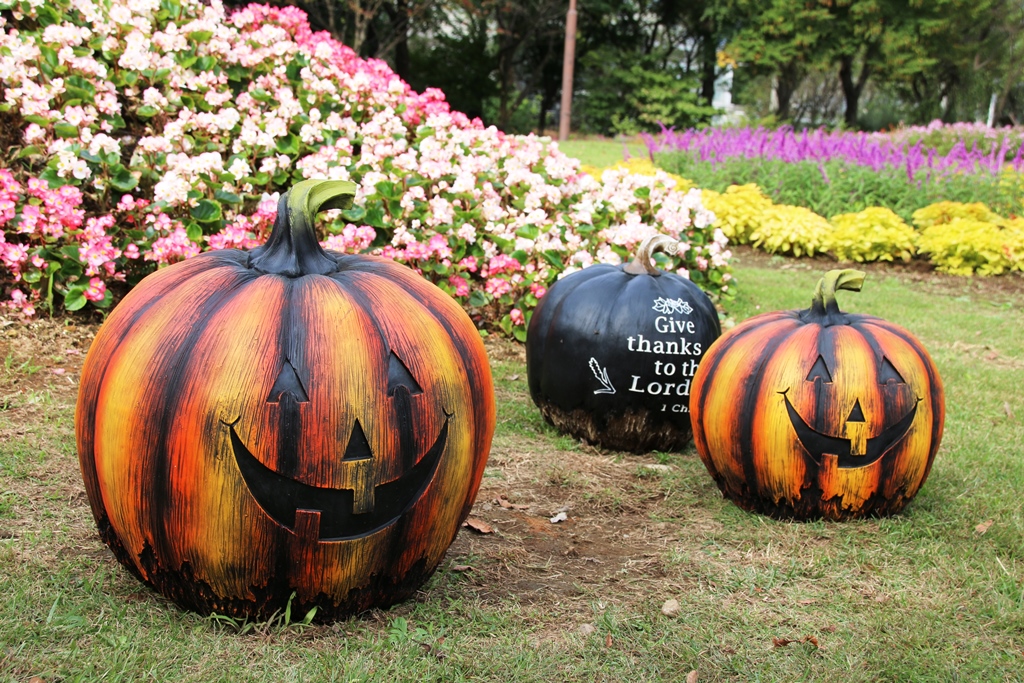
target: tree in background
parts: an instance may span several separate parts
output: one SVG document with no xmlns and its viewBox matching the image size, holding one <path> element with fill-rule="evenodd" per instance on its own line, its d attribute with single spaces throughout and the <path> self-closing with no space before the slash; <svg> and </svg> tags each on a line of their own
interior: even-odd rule
<svg viewBox="0 0 1024 683">
<path fill-rule="evenodd" d="M 713 113 L 711 106 L 723 63 L 733 67 L 733 101 L 745 107 L 750 116 L 799 127 L 840 124 L 850 128 L 943 120 L 985 120 L 994 95 L 995 121 L 1009 122 L 1024 118 L 1024 54 L 1024 0 L 579 0 L 573 127 L 583 132 L 610 134 L 705 125 Z M 567 0 L 269 0 L 277 4 L 293 4 L 307 11 L 314 29 L 328 30 L 365 57 L 384 58 L 413 88 L 439 87 L 455 108 L 511 132 L 543 131 L 557 109 Z"/>
<path fill-rule="evenodd" d="M 793 97 L 808 72 L 821 64 L 824 57 L 824 35 L 830 18 L 827 7 L 802 0 L 772 0 L 766 3 L 759 0 L 730 0 L 725 9 L 736 17 L 738 25 L 725 51 L 744 69 L 746 78 L 764 76 L 771 78 L 775 104 L 773 113 L 779 121 L 791 121 L 791 106 Z"/>
<path fill-rule="evenodd" d="M 885 74 L 886 85 L 922 119 L 940 118 L 948 122 L 960 120 L 986 120 L 992 96 L 996 97 L 994 122 L 1017 123 L 1024 111 L 1024 100 L 1019 85 L 1024 69 L 1024 5 L 1018 0 L 936 0 L 922 8 L 930 13 L 923 13 L 913 31 L 903 34 L 904 49 L 888 51 L 890 57 Z"/>
<path fill-rule="evenodd" d="M 702 23 L 708 2 L 682 2 L 678 0 L 582 0 L 580 4 L 579 34 L 577 38 L 577 90 L 574 116 L 581 131 L 604 133 L 632 133 L 658 130 L 660 126 L 689 127 L 708 123 L 714 111 L 710 106 L 717 74 L 715 61 L 717 38 L 708 34 L 702 39 L 700 32 L 714 25 L 712 18 Z"/>
</svg>

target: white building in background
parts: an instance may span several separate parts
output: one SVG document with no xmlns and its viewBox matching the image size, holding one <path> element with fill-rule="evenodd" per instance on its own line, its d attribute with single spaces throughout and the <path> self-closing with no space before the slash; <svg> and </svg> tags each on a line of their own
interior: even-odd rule
<svg viewBox="0 0 1024 683">
<path fill-rule="evenodd" d="M 746 116 L 743 108 L 732 103 L 731 90 L 733 79 L 733 70 L 732 66 L 727 66 L 716 80 L 712 106 L 721 112 L 712 117 L 712 126 L 728 126 L 741 124 Z"/>
</svg>

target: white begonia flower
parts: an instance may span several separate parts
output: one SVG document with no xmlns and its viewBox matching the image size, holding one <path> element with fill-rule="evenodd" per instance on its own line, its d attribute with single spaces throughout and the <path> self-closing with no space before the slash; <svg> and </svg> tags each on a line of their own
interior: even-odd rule
<svg viewBox="0 0 1024 683">
<path fill-rule="evenodd" d="M 251 169 L 248 163 L 243 159 L 237 156 L 228 167 L 227 172 L 234 176 L 235 180 L 240 180 L 244 177 L 251 175 Z"/>
</svg>

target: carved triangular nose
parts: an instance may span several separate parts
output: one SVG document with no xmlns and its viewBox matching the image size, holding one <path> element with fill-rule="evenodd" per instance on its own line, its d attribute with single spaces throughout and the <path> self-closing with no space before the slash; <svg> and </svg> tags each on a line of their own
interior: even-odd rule
<svg viewBox="0 0 1024 683">
<path fill-rule="evenodd" d="M 358 420 L 356 420 L 344 455 L 343 460 L 347 461 L 368 459 L 372 458 L 372 452 L 365 433 Z"/>
<path fill-rule="evenodd" d="M 291 393 L 295 401 L 300 403 L 309 401 L 308 396 L 297 373 L 292 365 L 286 360 L 272 388 L 269 396 L 267 400 L 270 403 L 279 403 L 282 396 L 286 393 Z"/>
<path fill-rule="evenodd" d="M 860 405 L 859 400 L 857 400 L 850 414 L 847 419 L 847 422 L 865 422 L 864 415 Z"/>
</svg>

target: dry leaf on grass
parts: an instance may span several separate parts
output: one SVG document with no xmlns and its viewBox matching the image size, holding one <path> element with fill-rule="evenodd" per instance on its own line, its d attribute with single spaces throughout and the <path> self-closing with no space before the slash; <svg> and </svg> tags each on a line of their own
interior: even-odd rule
<svg viewBox="0 0 1024 683">
<path fill-rule="evenodd" d="M 992 525 L 995 520 L 989 519 L 978 524 L 975 528 L 975 532 L 980 535 L 985 534 Z"/>
<path fill-rule="evenodd" d="M 800 639 L 773 638 L 773 646 L 776 648 L 785 647 L 794 643 L 808 643 L 812 645 L 816 648 L 819 648 L 819 643 L 816 637 L 808 635 Z"/>
<path fill-rule="evenodd" d="M 662 614 L 669 617 L 674 617 L 678 615 L 681 609 L 680 603 L 675 599 L 669 599 L 662 605 L 661 610 Z"/>
<path fill-rule="evenodd" d="M 451 571 L 458 572 L 463 572 L 472 571 L 473 567 L 469 565 L 456 564 L 451 566 Z"/>
<path fill-rule="evenodd" d="M 504 509 L 521 510 L 526 510 L 531 506 L 522 504 L 515 504 L 508 501 L 504 494 L 497 496 L 494 502 Z"/>
<path fill-rule="evenodd" d="M 482 534 L 490 534 L 494 532 L 494 528 L 482 520 L 475 518 L 468 518 L 463 524 L 463 526 Z"/>
<path fill-rule="evenodd" d="M 697 683 L 698 679 L 698 674 L 696 670 L 691 670 L 687 675 L 685 679 L 685 683 Z"/>
</svg>

